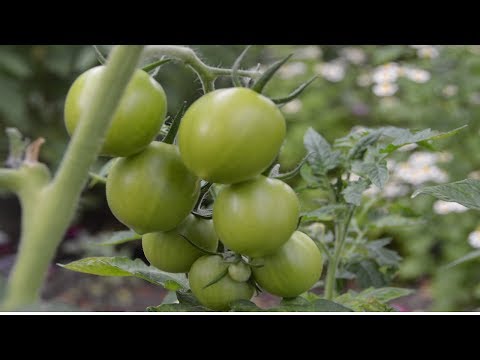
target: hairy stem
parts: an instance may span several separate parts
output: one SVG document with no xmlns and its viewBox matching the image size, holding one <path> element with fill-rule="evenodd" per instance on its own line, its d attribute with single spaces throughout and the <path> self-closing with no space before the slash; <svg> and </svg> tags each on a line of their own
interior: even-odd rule
<svg viewBox="0 0 480 360">
<path fill-rule="evenodd" d="M 14 310 L 37 301 L 50 263 L 61 240 L 73 216 L 83 187 L 88 179 L 89 168 L 97 157 L 110 122 L 122 95 L 134 71 L 143 48 L 142 46 L 117 46 L 111 52 L 101 83 L 92 92 L 88 109 L 82 117 L 54 178 L 50 183 L 39 186 L 25 187 L 19 194 L 22 205 L 22 235 L 16 262 L 11 272 L 3 305 L 3 310 Z"/>
<path fill-rule="evenodd" d="M 202 61 L 192 49 L 183 46 L 167 45 L 150 45 L 145 48 L 144 54 L 146 58 L 152 57 L 159 58 L 163 56 L 181 61 L 195 72 L 201 81 L 204 93 L 206 93 L 214 90 L 214 83 L 216 78 L 220 76 L 228 76 L 232 75 L 232 69 L 213 67 L 206 64 Z M 237 70 L 236 75 L 244 77 L 257 78 L 262 74 L 257 71 Z"/>
<path fill-rule="evenodd" d="M 351 206 L 348 211 L 346 217 L 341 221 L 335 223 L 335 248 L 334 253 L 328 264 L 326 279 L 325 294 L 325 298 L 328 300 L 332 300 L 335 293 L 336 276 L 336 272 L 345 240 L 348 232 L 349 225 L 355 210 L 355 206 Z"/>
</svg>

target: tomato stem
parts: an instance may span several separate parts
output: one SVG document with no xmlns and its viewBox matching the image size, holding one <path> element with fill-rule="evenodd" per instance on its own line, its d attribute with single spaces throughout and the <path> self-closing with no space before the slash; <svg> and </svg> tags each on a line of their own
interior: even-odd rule
<svg viewBox="0 0 480 360">
<path fill-rule="evenodd" d="M 17 176 L 5 169 L 0 170 L 0 187 L 3 173 L 5 187 L 10 186 L 20 197 L 22 208 L 22 233 L 16 262 L 10 274 L 2 310 L 14 310 L 37 301 L 49 266 L 57 248 L 75 212 L 82 189 L 88 179 L 89 169 L 97 157 L 110 122 L 122 95 L 139 61 L 143 46 L 117 46 L 112 51 L 107 62 L 102 81 L 93 91 L 92 99 L 71 140 L 54 179 L 50 182 L 50 175 L 46 167 L 39 163 L 26 163 L 18 169 Z M 21 177 L 20 181 L 13 189 L 10 183 L 16 177 Z"/>
</svg>

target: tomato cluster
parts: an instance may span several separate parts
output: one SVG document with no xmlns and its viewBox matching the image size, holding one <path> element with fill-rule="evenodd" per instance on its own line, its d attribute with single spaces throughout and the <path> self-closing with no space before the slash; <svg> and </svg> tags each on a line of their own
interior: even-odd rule
<svg viewBox="0 0 480 360">
<path fill-rule="evenodd" d="M 117 157 L 107 177 L 106 192 L 109 207 L 118 220 L 141 235 L 144 254 L 151 265 L 166 272 L 187 273 L 192 292 L 203 305 L 215 310 L 227 310 L 232 301 L 252 298 L 256 285 L 269 292 L 282 297 L 294 297 L 308 290 L 320 277 L 323 264 L 322 255 L 315 243 L 306 234 L 296 231 L 299 215 L 299 201 L 294 191 L 282 181 L 261 175 L 276 158 L 286 133 L 285 120 L 276 105 L 268 98 L 250 89 L 240 87 L 217 90 L 203 96 L 191 105 L 182 118 L 177 136 L 178 146 L 155 140 L 166 115 L 167 101 L 162 86 L 143 71 L 137 70 L 129 83 L 112 120 L 100 154 Z M 66 128 L 72 135 L 88 105 L 92 89 L 101 79 L 104 67 L 100 66 L 85 72 L 73 84 L 67 96 L 65 111 Z M 201 179 L 215 184 L 218 193 L 213 205 L 213 220 L 199 217 L 193 210 L 199 199 Z M 225 248 L 223 253 L 217 252 L 220 239 Z"/>
</svg>

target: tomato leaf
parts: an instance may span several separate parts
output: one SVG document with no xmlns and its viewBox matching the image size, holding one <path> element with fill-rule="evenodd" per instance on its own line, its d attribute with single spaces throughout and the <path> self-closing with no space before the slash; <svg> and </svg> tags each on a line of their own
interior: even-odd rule
<svg viewBox="0 0 480 360">
<path fill-rule="evenodd" d="M 343 204 L 330 204 L 332 205 L 327 205 L 311 211 L 301 213 L 301 222 L 303 223 L 315 221 L 316 222 L 326 221 L 330 221 L 336 218 L 347 210 L 347 206 Z"/>
<path fill-rule="evenodd" d="M 331 145 L 320 134 L 310 127 L 306 132 L 304 136 L 304 145 L 308 152 L 312 153 L 308 158 L 308 163 L 311 165 L 312 169 L 321 173 L 325 173 L 329 170 L 334 169 L 340 163 L 340 159 L 341 153 L 338 151 L 332 151 Z"/>
<path fill-rule="evenodd" d="M 380 138 L 383 131 L 375 130 L 367 134 L 362 137 L 353 145 L 348 154 L 348 158 L 352 160 L 358 159 L 363 157 L 363 155 L 369 146 L 374 145 Z"/>
<path fill-rule="evenodd" d="M 382 288 L 368 288 L 359 293 L 351 290 L 335 298 L 335 301 L 340 303 L 353 309 L 360 312 L 368 311 L 375 312 L 393 311 L 392 307 L 388 305 L 388 302 L 395 299 L 412 294 L 413 290 L 409 289 L 390 287 L 386 287 Z"/>
<path fill-rule="evenodd" d="M 133 276 L 147 281 L 156 285 L 160 285 L 169 290 L 173 291 L 189 288 L 188 282 L 184 274 L 175 274 L 164 272 L 152 266 L 146 265 L 142 260 L 138 259 L 132 260 L 126 257 L 91 257 L 86 258 L 66 264 L 57 264 L 62 267 L 74 271 L 101 276 Z"/>
<path fill-rule="evenodd" d="M 362 195 L 365 190 L 369 187 L 369 183 L 363 179 L 354 182 L 350 182 L 346 188 L 342 191 L 344 198 L 347 203 L 359 206 L 361 203 Z"/>
<path fill-rule="evenodd" d="M 405 217 L 398 214 L 390 214 L 377 218 L 367 225 L 372 228 L 383 229 L 388 229 L 404 227 L 410 227 L 422 225 L 426 222 L 422 219 L 411 217 Z"/>
<path fill-rule="evenodd" d="M 378 288 L 386 285 L 385 277 L 378 269 L 378 267 L 374 261 L 369 259 L 364 259 L 362 260 L 348 265 L 347 270 L 356 274 L 358 283 L 361 288 L 367 288 L 372 287 Z"/>
<path fill-rule="evenodd" d="M 385 248 L 391 241 L 388 237 L 387 239 L 383 239 L 367 242 L 366 247 L 368 250 L 370 257 L 374 259 L 380 266 L 397 266 L 402 259 L 398 254 L 398 253 L 392 250 Z"/>
<path fill-rule="evenodd" d="M 470 209 L 480 210 L 480 180 L 470 179 L 450 183 L 427 187 L 417 190 L 412 196 L 412 198 L 422 194 L 426 194 L 431 195 L 441 200 L 451 202 L 456 202 Z"/>
<path fill-rule="evenodd" d="M 127 230 L 123 231 L 113 232 L 111 236 L 105 240 L 99 242 L 95 242 L 95 244 L 101 246 L 105 246 L 116 245 L 136 240 L 139 240 L 143 237 L 131 230 Z"/>
<path fill-rule="evenodd" d="M 352 171 L 358 175 L 366 178 L 372 182 L 376 186 L 380 189 L 383 189 L 388 180 L 389 174 L 387 167 L 387 164 L 385 160 L 382 160 L 378 162 L 354 162 L 352 167 Z"/>
</svg>

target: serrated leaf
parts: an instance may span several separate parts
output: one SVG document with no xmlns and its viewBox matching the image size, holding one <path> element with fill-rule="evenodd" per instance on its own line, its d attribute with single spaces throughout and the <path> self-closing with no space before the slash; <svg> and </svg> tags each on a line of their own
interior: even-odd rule
<svg viewBox="0 0 480 360">
<path fill-rule="evenodd" d="M 112 233 L 112 235 L 106 239 L 102 241 L 94 243 L 97 245 L 104 246 L 116 245 L 136 240 L 139 240 L 143 237 L 131 230 L 126 230 L 124 231 L 119 231 Z"/>
<path fill-rule="evenodd" d="M 355 173 L 368 179 L 376 186 L 380 189 L 383 189 L 388 180 L 389 174 L 386 161 L 384 159 L 379 162 L 366 162 L 368 163 L 361 162 L 355 162 L 351 170 Z"/>
<path fill-rule="evenodd" d="M 402 227 L 408 227 L 421 225 L 425 223 L 425 221 L 421 219 L 417 218 L 412 218 L 404 217 L 400 215 L 396 214 L 388 214 L 390 215 L 383 216 L 369 223 L 369 226 L 380 229 L 386 229 Z"/>
<path fill-rule="evenodd" d="M 152 266 L 146 265 L 142 260 L 138 259 L 132 260 L 126 257 L 91 257 L 86 258 L 66 264 L 57 264 L 62 267 L 74 271 L 101 276 L 133 276 L 147 281 L 156 285 L 162 286 L 168 290 L 175 291 L 182 289 L 189 289 L 188 281 L 184 274 L 175 274 L 164 272 Z"/>
<path fill-rule="evenodd" d="M 410 295 L 415 291 L 411 289 L 392 287 L 385 287 L 383 288 L 369 288 L 364 290 L 357 295 L 357 297 L 365 298 L 369 298 L 373 297 L 381 302 L 386 303 L 392 300 L 402 297 Z"/>
<path fill-rule="evenodd" d="M 347 206 L 340 204 L 334 204 L 332 205 L 327 205 L 309 212 L 305 212 L 301 213 L 301 219 L 302 223 L 306 222 L 317 221 L 330 221 L 336 218 L 342 213 L 347 210 Z"/>
<path fill-rule="evenodd" d="M 448 269 L 463 263 L 471 261 L 475 259 L 480 258 L 480 250 L 475 250 L 464 256 L 448 264 L 443 268 Z"/>
<path fill-rule="evenodd" d="M 369 186 L 368 182 L 362 179 L 359 180 L 354 182 L 350 182 L 346 188 L 342 191 L 344 198 L 347 203 L 352 204 L 358 206 L 361 204 L 362 196 L 363 193 Z"/>
<path fill-rule="evenodd" d="M 304 138 L 304 145 L 307 150 L 311 154 L 308 158 L 308 162 L 313 168 L 315 170 L 321 173 L 325 173 L 329 170 L 334 169 L 340 163 L 340 159 L 341 153 L 338 151 L 332 151 L 331 146 L 323 137 L 312 128 L 310 127 L 306 132 Z"/>
<path fill-rule="evenodd" d="M 320 187 L 323 182 L 321 178 L 317 177 L 313 172 L 312 167 L 307 164 L 304 164 L 300 169 L 300 174 L 302 178 L 306 182 L 308 186 L 313 187 Z"/>
<path fill-rule="evenodd" d="M 206 312 L 210 311 L 210 310 L 202 306 L 197 305 L 193 306 L 186 304 L 174 303 L 176 304 L 163 304 L 156 306 L 150 306 L 146 308 L 147 313 L 148 312 Z"/>
<path fill-rule="evenodd" d="M 366 244 L 366 248 L 367 248 L 370 256 L 381 266 L 397 266 L 402 259 L 398 254 L 398 253 L 392 250 L 385 248 L 391 241 L 391 239 L 381 239 L 379 240 L 371 241 Z"/>
<path fill-rule="evenodd" d="M 441 200 L 451 202 L 456 202 L 470 209 L 480 210 L 480 180 L 470 179 L 433 186 L 425 187 L 416 191 L 412 196 L 413 198 L 421 194 L 427 194 L 435 197 Z"/>
<path fill-rule="evenodd" d="M 348 158 L 353 160 L 356 159 L 361 158 L 368 147 L 374 144 L 379 140 L 382 135 L 382 131 L 381 130 L 377 130 L 370 133 L 360 138 L 357 142 L 350 150 L 348 154 Z"/>
<path fill-rule="evenodd" d="M 446 138 L 455 134 L 466 127 L 466 125 L 447 132 L 443 132 L 433 131 L 431 129 L 427 129 L 413 133 L 410 130 L 393 127 L 386 127 L 381 129 L 384 135 L 393 138 L 392 142 L 382 149 L 380 151 L 383 153 L 390 153 L 403 146 L 409 144 L 414 143 L 418 143 Z"/>
<path fill-rule="evenodd" d="M 386 283 L 383 275 L 378 269 L 376 263 L 372 260 L 365 259 L 358 262 L 353 263 L 348 266 L 347 270 L 352 272 L 356 274 L 358 283 L 361 288 L 368 288 L 372 286 L 376 288 L 383 287 Z"/>
</svg>

